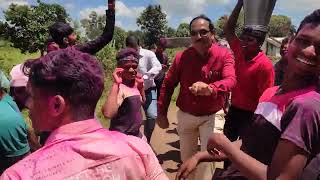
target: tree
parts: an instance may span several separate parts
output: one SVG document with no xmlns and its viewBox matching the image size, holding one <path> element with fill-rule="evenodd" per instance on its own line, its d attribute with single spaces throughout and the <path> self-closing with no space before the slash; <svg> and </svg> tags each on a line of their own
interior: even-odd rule
<svg viewBox="0 0 320 180">
<path fill-rule="evenodd" d="M 294 26 L 292 26 L 291 20 L 289 17 L 282 15 L 272 15 L 270 20 L 269 27 L 268 26 L 270 36 L 277 37 L 282 37 L 287 36 L 290 32 L 295 31 L 294 28 Z"/>
<path fill-rule="evenodd" d="M 269 35 L 275 37 L 282 37 L 295 32 L 295 26 L 291 24 L 291 20 L 289 17 L 282 15 L 272 15 L 270 19 L 270 22 L 268 26 Z M 224 25 L 227 21 L 227 15 L 223 15 L 217 20 L 215 26 L 216 28 L 216 32 L 219 37 L 223 37 L 223 27 Z M 241 33 L 244 26 L 244 14 L 242 10 L 239 15 L 235 32 L 237 32 L 236 33 L 238 37 Z"/>
<path fill-rule="evenodd" d="M 112 74 L 116 66 L 116 55 L 117 49 L 116 51 L 115 47 L 110 44 L 108 44 L 96 54 L 97 58 L 102 62 L 103 67 L 105 71 L 105 74 L 107 77 L 111 77 L 108 75 Z"/>
<path fill-rule="evenodd" d="M 139 39 L 140 43 L 141 46 L 145 46 L 145 42 L 146 36 L 144 32 L 139 30 L 135 30 L 137 31 L 128 31 L 127 36 L 133 36 Z"/>
<path fill-rule="evenodd" d="M 88 39 L 92 40 L 96 38 L 102 34 L 106 24 L 106 15 L 99 15 L 94 11 L 93 10 L 90 14 L 88 19 L 83 19 L 80 21 L 83 28 L 85 29 L 86 35 Z M 113 46 L 117 49 L 123 48 L 125 45 L 126 32 L 121 28 L 119 27 L 115 27 L 114 32 L 113 38 L 112 43 L 113 41 Z"/>
<path fill-rule="evenodd" d="M 243 30 L 244 26 L 244 14 L 243 10 L 242 10 L 239 15 L 237 22 L 237 24 L 235 32 L 238 37 L 240 36 Z"/>
<path fill-rule="evenodd" d="M 168 27 L 165 34 L 166 34 L 166 37 L 175 37 L 176 31 L 174 28 L 170 27 Z"/>
<path fill-rule="evenodd" d="M 79 21 L 76 20 L 72 21 L 74 32 L 77 36 L 77 42 L 83 43 L 87 41 L 88 41 L 87 37 L 84 37 L 82 33 L 80 27 L 81 29 L 80 21 Z"/>
<path fill-rule="evenodd" d="M 95 38 L 101 34 L 102 34 L 104 27 L 106 23 L 106 17 L 105 15 L 101 16 L 97 16 L 99 15 L 94 11 L 93 10 L 90 14 L 88 19 L 83 19 L 80 21 L 83 28 L 85 29 L 87 38 L 91 40 L 95 39 Z"/>
<path fill-rule="evenodd" d="M 1 21 L 0 21 L 0 38 L 3 38 L 5 34 L 5 28 L 6 30 L 5 23 Z"/>
<path fill-rule="evenodd" d="M 43 54 L 45 47 L 45 43 L 48 37 L 48 27 L 57 21 L 65 22 L 69 19 L 68 15 L 65 10 L 61 5 L 55 4 L 47 4 L 42 2 L 38 0 L 36 5 L 31 7 L 24 5 L 19 5 L 11 4 L 8 9 L 4 12 L 5 22 L 4 24 L 5 28 L 4 32 L 4 36 L 12 42 L 12 46 L 20 49 L 22 53 L 28 52 L 33 53 L 39 51 Z"/>
<path fill-rule="evenodd" d="M 176 36 L 179 37 L 188 37 L 190 36 L 189 29 L 189 24 L 187 23 L 181 23 L 178 27 L 176 32 Z"/>
<path fill-rule="evenodd" d="M 166 14 L 162 12 L 161 6 L 159 5 L 149 5 L 141 14 L 138 18 L 137 20 L 137 24 L 145 34 L 146 35 L 145 40 L 145 44 L 146 46 L 150 46 L 157 43 L 157 42 L 161 37 L 165 36 L 165 32 L 167 28 L 167 25 Z"/>
<path fill-rule="evenodd" d="M 216 34 L 218 37 L 223 37 L 224 35 L 223 30 L 224 26 L 228 19 L 228 16 L 226 15 L 221 16 L 218 20 L 217 20 L 215 24 Z"/>
<path fill-rule="evenodd" d="M 215 24 L 216 32 L 216 33 L 219 37 L 223 37 L 224 35 L 223 30 L 224 26 L 228 19 L 228 15 L 224 15 L 222 16 L 217 20 Z M 243 29 L 244 25 L 244 15 L 243 11 L 241 11 L 238 18 L 235 30 L 235 34 L 239 37 Z"/>
<path fill-rule="evenodd" d="M 116 26 L 114 30 L 113 41 L 114 45 L 116 49 L 120 49 L 125 47 L 125 40 L 127 36 L 127 35 L 126 31 L 121 28 Z"/>
</svg>

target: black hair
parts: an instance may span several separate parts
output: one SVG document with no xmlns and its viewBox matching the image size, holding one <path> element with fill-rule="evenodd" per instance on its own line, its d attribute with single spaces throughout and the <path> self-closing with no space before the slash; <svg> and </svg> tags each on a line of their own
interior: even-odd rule
<svg viewBox="0 0 320 180">
<path fill-rule="evenodd" d="M 320 9 L 318 9 L 314 11 L 303 19 L 300 24 L 299 29 L 298 27 L 297 33 L 307 24 L 311 24 L 315 26 L 318 26 L 320 23 Z"/>
<path fill-rule="evenodd" d="M 289 43 L 289 40 L 292 38 L 288 36 L 289 37 L 286 37 L 282 40 L 281 45 L 281 46 L 285 46 L 284 45 Z"/>
<path fill-rule="evenodd" d="M 264 42 L 267 32 L 261 31 L 262 30 L 257 30 L 251 27 L 244 27 L 242 33 L 243 34 L 244 34 L 254 37 L 257 41 L 260 46 L 264 43 Z"/>
<path fill-rule="evenodd" d="M 207 21 L 208 21 L 209 25 L 209 29 L 211 33 L 214 33 L 215 32 L 215 28 L 211 20 L 207 16 L 202 14 L 203 15 L 200 15 L 192 19 L 189 25 L 189 31 L 191 31 L 191 26 L 194 21 L 198 19 L 203 19 Z"/>
<path fill-rule="evenodd" d="M 132 35 L 131 35 L 127 37 L 126 40 L 126 47 L 128 47 L 135 48 L 139 46 L 139 39 L 136 37 Z"/>
<path fill-rule="evenodd" d="M 159 46 L 157 42 L 157 45 L 155 44 L 150 45 L 148 48 L 150 50 L 156 49 L 157 47 L 161 47 L 160 44 Z"/>
<path fill-rule="evenodd" d="M 34 86 L 43 90 L 43 92 L 57 94 L 61 95 L 64 98 L 71 104 L 74 109 L 82 109 L 90 113 L 94 112 L 97 103 L 104 89 L 104 73 L 101 64 L 94 56 L 78 51 L 73 48 L 67 48 L 51 52 L 35 60 L 27 60 L 23 65 L 23 71 L 25 75 L 29 77 L 29 82 Z"/>
<path fill-rule="evenodd" d="M 128 57 L 133 56 L 130 58 L 135 58 L 133 59 L 137 60 L 137 62 L 139 61 L 140 57 L 139 53 L 135 50 L 137 49 L 131 48 L 124 48 L 126 49 L 122 49 L 117 53 L 116 58 L 117 62 L 123 61 L 124 60 Z"/>
<path fill-rule="evenodd" d="M 61 46 L 64 44 L 63 39 L 65 38 L 74 32 L 73 28 L 67 23 L 63 22 L 57 22 L 55 23 L 49 27 L 49 33 L 54 42 Z"/>
</svg>

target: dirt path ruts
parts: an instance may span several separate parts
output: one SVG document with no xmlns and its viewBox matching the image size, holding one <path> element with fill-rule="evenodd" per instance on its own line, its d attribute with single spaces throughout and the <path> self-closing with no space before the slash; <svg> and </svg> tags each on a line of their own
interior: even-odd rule
<svg viewBox="0 0 320 180">
<path fill-rule="evenodd" d="M 174 180 L 179 165 L 181 161 L 180 158 L 179 143 L 179 139 L 176 128 L 177 124 L 176 113 L 178 109 L 175 104 L 171 104 L 169 108 L 168 115 L 169 120 L 170 124 L 169 128 L 164 130 L 160 128 L 156 125 L 152 138 L 151 142 L 152 146 L 157 153 L 159 158 L 163 160 L 162 166 L 168 176 L 170 180 Z M 224 124 L 224 114 L 221 110 L 216 114 L 215 123 L 215 132 L 221 132 Z M 221 168 L 223 164 L 219 163 L 216 163 L 215 166 Z"/>
</svg>

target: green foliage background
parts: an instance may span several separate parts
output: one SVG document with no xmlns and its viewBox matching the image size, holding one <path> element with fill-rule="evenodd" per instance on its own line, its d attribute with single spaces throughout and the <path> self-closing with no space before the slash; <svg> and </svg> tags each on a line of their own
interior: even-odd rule
<svg viewBox="0 0 320 180">
<path fill-rule="evenodd" d="M 25 60 L 35 58 L 40 56 L 40 53 L 26 53 L 24 54 L 20 52 L 20 50 L 10 46 L 11 43 L 10 43 L 6 41 L 0 41 L 0 69 L 8 76 L 10 71 L 14 65 L 18 64 L 25 61 Z"/>
<path fill-rule="evenodd" d="M 63 6 L 56 4 L 50 4 L 44 3 L 39 0 L 37 0 L 38 5 L 32 6 L 11 4 L 8 9 L 3 12 L 5 19 L 1 26 L 1 33 L 3 33 L 5 37 L 11 41 L 13 46 L 20 49 L 23 52 L 35 53 L 39 50 L 43 53 L 45 49 L 45 43 L 48 37 L 48 26 L 52 25 L 55 22 L 60 21 L 65 22 L 70 19 Z"/>
<path fill-rule="evenodd" d="M 161 6 L 159 5 L 150 5 L 146 7 L 146 8 L 140 15 L 137 19 L 137 24 L 146 35 L 145 39 L 144 40 L 145 45 L 148 47 L 153 46 L 151 45 L 156 44 L 161 37 L 164 37 L 167 29 L 167 23 L 166 14 L 162 12 Z"/>
<path fill-rule="evenodd" d="M 101 109 L 105 101 L 109 91 L 110 87 L 112 84 L 112 73 L 116 66 L 116 61 L 115 59 L 117 51 L 115 47 L 110 44 L 97 53 L 97 57 L 101 62 L 105 71 L 105 88 L 103 94 L 100 99 L 97 105 L 96 111 L 96 115 L 100 120 L 104 127 L 109 127 L 109 120 L 104 117 L 101 112 Z M 20 63 L 23 63 L 25 60 L 30 59 L 38 58 L 40 55 L 40 53 L 28 53 L 24 54 L 18 49 L 11 47 L 9 42 L 0 40 L 0 68 L 9 78 L 9 73 L 13 66 Z M 183 49 L 181 48 L 177 49 L 168 49 L 167 52 L 169 57 L 171 62 L 175 54 L 178 51 Z M 27 112 L 22 113 L 30 126 L 31 122 L 27 116 Z M 172 98 L 172 101 L 175 102 L 177 94 L 177 89 Z"/>
</svg>

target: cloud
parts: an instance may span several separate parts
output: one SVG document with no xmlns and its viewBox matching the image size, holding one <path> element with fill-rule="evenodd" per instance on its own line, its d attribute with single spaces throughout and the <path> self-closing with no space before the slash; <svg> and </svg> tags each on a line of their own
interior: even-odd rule
<svg viewBox="0 0 320 180">
<path fill-rule="evenodd" d="M 146 7 L 140 6 L 142 7 L 129 7 L 121 1 L 117 1 L 116 4 L 116 16 L 119 17 L 123 17 L 127 18 L 136 19 L 144 9 Z M 87 8 L 83 10 L 80 11 L 80 13 L 81 19 L 89 17 L 89 14 L 93 11 L 97 12 L 98 15 L 102 15 L 105 14 L 106 7 L 104 6 L 98 6 L 100 7 L 92 8 Z"/>
<path fill-rule="evenodd" d="M 189 24 L 193 17 L 189 16 L 182 18 L 181 21 L 183 23 L 188 23 Z"/>
<path fill-rule="evenodd" d="M 225 5 L 230 3 L 230 0 L 183 0 L 185 1 L 177 0 L 173 1 L 163 0 L 158 0 L 159 4 L 161 5 L 163 9 L 168 15 L 169 16 L 180 16 L 182 17 L 193 16 L 201 14 L 205 12 L 205 9 L 211 5 Z"/>
<path fill-rule="evenodd" d="M 300 11 L 307 12 L 311 13 L 311 12 L 319 7 L 319 0 L 281 0 L 277 2 L 276 7 L 277 5 L 279 9 L 289 11 Z"/>
<path fill-rule="evenodd" d="M 123 27 L 123 23 L 121 21 L 117 20 L 115 21 L 115 25 L 119 27 Z"/>
<path fill-rule="evenodd" d="M 70 11 L 74 9 L 75 9 L 76 5 L 72 3 L 68 3 L 63 6 L 68 10 L 66 11 Z"/>
<path fill-rule="evenodd" d="M 24 5 L 28 5 L 28 4 L 27 0 L 0 0 L 0 9 L 4 10 L 8 8 L 10 4 L 14 3 L 12 4 Z"/>
<path fill-rule="evenodd" d="M 315 10 L 319 8 L 319 0 L 278 0 L 275 7 L 274 14 L 280 14 L 285 15 L 291 18 L 293 24 L 297 26 L 299 25 L 301 21 L 305 16 L 309 14 Z"/>
<path fill-rule="evenodd" d="M 105 14 L 106 7 L 104 6 L 98 6 L 100 7 L 92 8 L 87 8 L 83 10 L 80 11 L 80 18 L 83 19 L 88 18 L 91 12 L 94 11 L 99 15 L 101 15 Z"/>
<path fill-rule="evenodd" d="M 142 6 L 138 7 L 128 7 L 121 1 L 117 1 L 116 4 L 116 12 L 117 16 L 121 17 L 132 18 L 136 19 L 141 13 L 141 12 L 146 8 Z"/>
<path fill-rule="evenodd" d="M 116 26 L 120 27 L 126 30 L 133 30 L 137 29 L 136 20 L 137 18 L 145 8 L 144 6 L 140 6 L 128 7 L 124 2 L 120 1 L 116 1 L 116 23 L 115 21 Z M 102 15 L 105 14 L 106 7 L 104 6 L 98 6 L 100 7 L 92 8 L 87 8 L 83 10 L 80 11 L 80 17 L 81 19 L 88 18 L 90 13 L 93 11 L 97 12 L 98 15 Z"/>
</svg>

